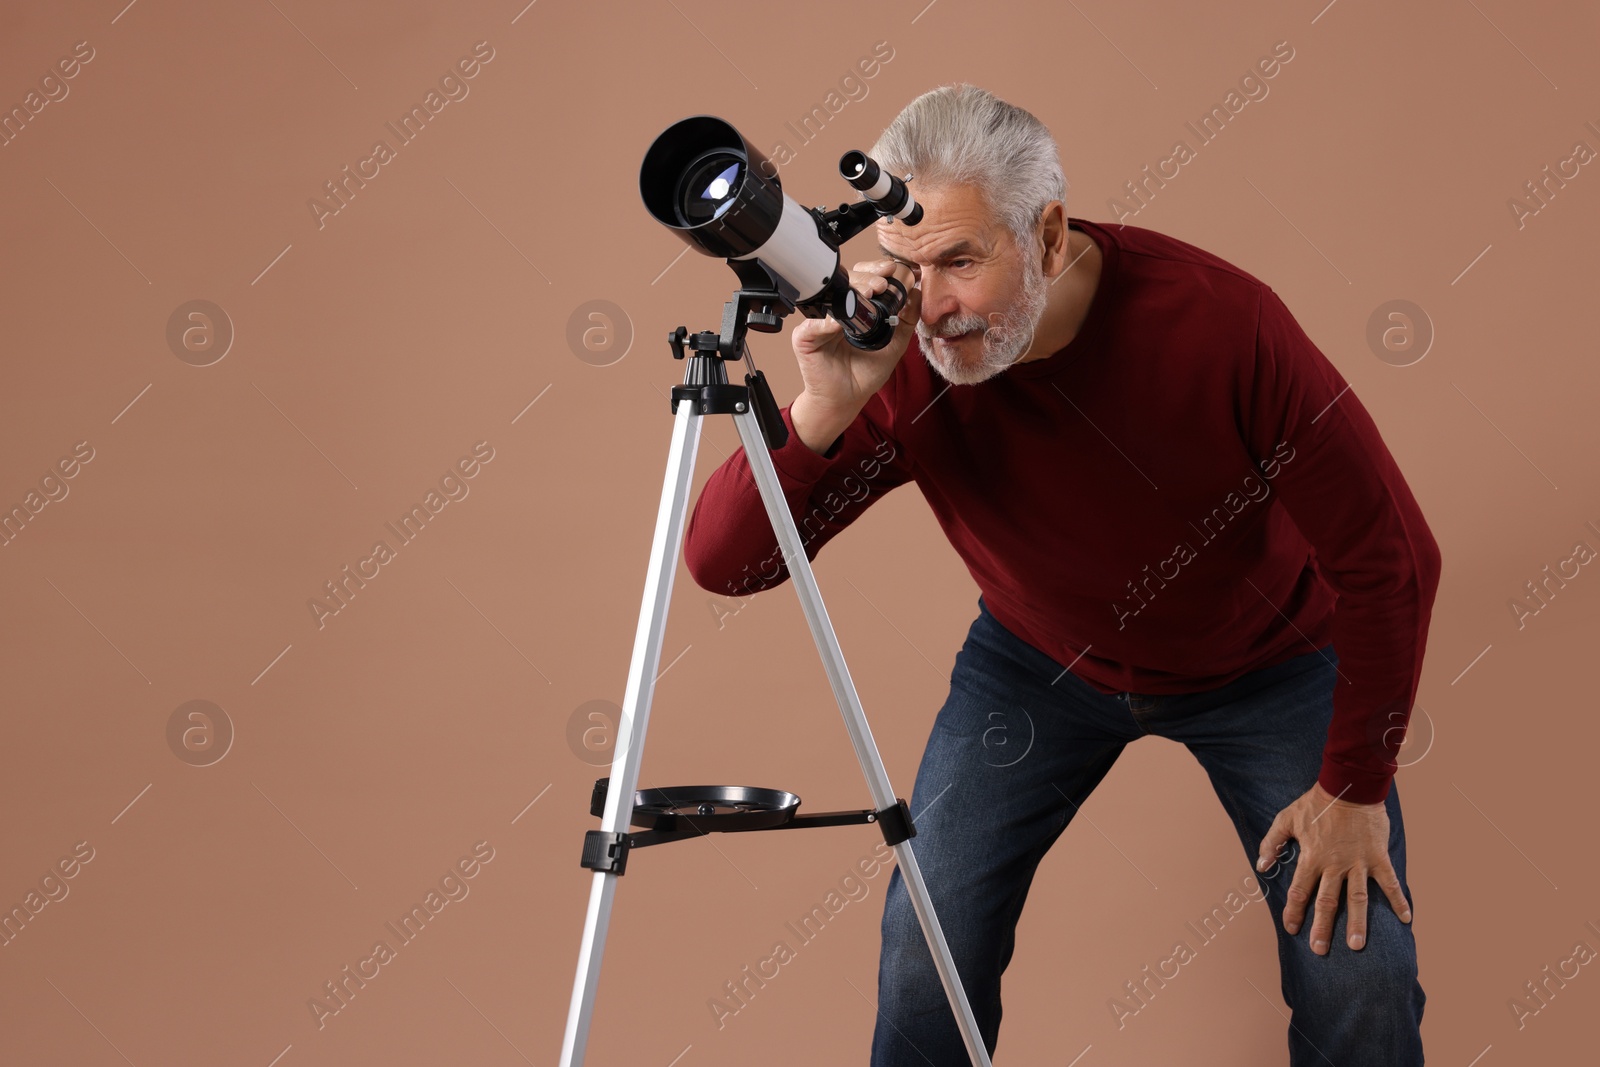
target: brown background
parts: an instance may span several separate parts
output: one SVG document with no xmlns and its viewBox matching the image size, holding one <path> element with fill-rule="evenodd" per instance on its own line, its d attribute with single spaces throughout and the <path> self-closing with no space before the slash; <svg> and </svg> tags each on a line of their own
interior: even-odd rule
<svg viewBox="0 0 1600 1067">
<path fill-rule="evenodd" d="M 95 855 L 0 953 L 0 1062 L 92 1064 L 555 1063 L 591 877 L 576 864 L 597 757 L 570 733 L 587 701 L 621 701 L 670 431 L 668 330 L 714 328 L 734 276 L 653 223 L 638 200 L 638 162 L 653 136 L 676 119 L 708 111 L 796 152 L 782 179 L 802 204 L 845 200 L 834 166 L 928 87 L 967 79 L 1035 112 L 1059 138 L 1074 216 L 1113 221 L 1108 203 L 1281 40 L 1296 53 L 1254 101 L 1131 221 L 1201 245 L 1273 284 L 1375 417 L 1439 539 L 1445 565 L 1419 698 L 1432 739 L 1414 733 L 1402 775 L 1431 1063 L 1569 1063 L 1593 1054 L 1600 979 L 1588 966 L 1519 1031 L 1507 1001 L 1583 942 L 1600 948 L 1600 863 L 1593 852 L 1594 680 L 1600 578 L 1584 570 L 1520 631 L 1507 601 L 1600 524 L 1593 305 L 1600 176 L 1591 163 L 1520 229 L 1506 202 L 1583 142 L 1600 149 L 1595 7 L 1579 3 L 997 4 L 955 0 L 730 7 L 701 0 L 437 4 L 112 1 L 5 7 L 0 33 L 0 105 L 15 107 L 79 40 L 95 55 L 0 153 L 5 257 L 0 503 L 13 507 L 81 440 L 95 455 L 0 553 L 3 610 L 0 901 L 9 910 L 79 841 Z M 1041 867 L 1010 972 L 998 1064 L 1282 1063 L 1285 1026 L 1269 919 L 1255 904 L 1120 1031 L 1106 1003 L 1249 872 L 1235 836 L 1194 761 L 1176 745 L 1153 741 L 1132 748 Z M 686 843 L 640 854 L 620 886 L 590 1050 L 592 1064 L 865 1063 L 885 873 L 721 1030 L 706 1005 L 875 845 L 876 831 L 857 827 Z M 793 789 L 816 811 L 869 803 L 793 594 L 776 590 L 724 619 L 680 567 L 647 753 L 644 784 L 728 781 Z M 885 498 L 819 559 L 818 577 L 896 789 L 905 796 L 978 592 L 913 488 Z M 320 1029 L 307 1003 L 480 840 L 494 853 L 456 901 Z M 495 454 L 427 530 L 320 629 L 307 605 L 480 440 Z M 308 204 L 480 40 L 495 51 L 455 100 L 320 229 Z M 1398 367 L 1367 344 L 1368 317 L 1396 298 L 1421 306 L 1437 334 L 1422 361 Z M 236 335 L 223 359 L 195 367 L 167 343 L 168 320 L 192 299 L 220 305 Z M 808 146 L 786 132 L 881 40 L 894 54 Z M 759 338 L 756 350 L 783 403 L 799 385 L 785 339 Z M 167 724 L 190 699 L 217 704 L 210 728 L 173 747 Z M 708 420 L 696 484 L 738 443 L 731 423 Z M 619 306 L 586 346 L 567 339 L 594 299 Z"/>
</svg>

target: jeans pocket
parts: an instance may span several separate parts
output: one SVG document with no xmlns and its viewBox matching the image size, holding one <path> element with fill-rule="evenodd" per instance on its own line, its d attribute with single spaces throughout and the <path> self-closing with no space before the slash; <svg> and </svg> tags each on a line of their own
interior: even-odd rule
<svg viewBox="0 0 1600 1067">
<path fill-rule="evenodd" d="M 1124 693 L 1125 698 L 1129 711 L 1137 717 L 1141 715 L 1149 714 L 1157 709 L 1161 703 L 1161 697 L 1131 693 Z"/>
</svg>

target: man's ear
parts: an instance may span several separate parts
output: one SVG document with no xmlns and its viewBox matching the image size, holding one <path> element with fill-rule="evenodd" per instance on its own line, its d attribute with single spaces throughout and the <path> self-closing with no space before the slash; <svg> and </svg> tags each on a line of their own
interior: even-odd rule
<svg viewBox="0 0 1600 1067">
<path fill-rule="evenodd" d="M 1041 255 L 1041 266 L 1046 277 L 1053 280 L 1065 271 L 1070 260 L 1069 230 L 1063 201 L 1053 199 L 1043 208 L 1035 233 L 1040 245 L 1034 254 Z"/>
</svg>

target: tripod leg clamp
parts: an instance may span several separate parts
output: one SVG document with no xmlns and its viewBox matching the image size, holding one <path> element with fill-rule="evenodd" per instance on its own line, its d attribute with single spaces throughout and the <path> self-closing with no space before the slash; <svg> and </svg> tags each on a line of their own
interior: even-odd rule
<svg viewBox="0 0 1600 1067">
<path fill-rule="evenodd" d="M 630 842 L 627 834 L 606 832 L 599 830 L 586 831 L 583 847 L 581 866 L 602 872 L 623 875 L 625 871 Z"/>
<path fill-rule="evenodd" d="M 903 798 L 897 798 L 897 804 L 891 807 L 874 813 L 886 843 L 892 847 L 915 836 L 916 832 L 907 803 Z"/>
</svg>

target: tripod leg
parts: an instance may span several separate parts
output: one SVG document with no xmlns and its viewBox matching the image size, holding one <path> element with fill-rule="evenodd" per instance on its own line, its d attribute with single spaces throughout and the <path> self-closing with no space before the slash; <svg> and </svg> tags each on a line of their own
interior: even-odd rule
<svg viewBox="0 0 1600 1067">
<path fill-rule="evenodd" d="M 677 564 L 681 557 L 688 498 L 699 444 L 700 418 L 690 403 L 680 403 L 677 410 L 640 613 L 617 734 L 601 828 L 603 832 L 624 833 L 629 831 L 642 756 L 642 751 Z M 593 877 L 582 943 L 560 1060 L 561 1067 L 582 1067 L 607 930 L 618 874 L 597 870 Z"/>
<path fill-rule="evenodd" d="M 893 807 L 897 801 L 830 620 L 754 412 L 748 411 L 734 415 L 750 466 L 782 550 L 787 567 L 870 790 L 876 811 Z M 990 1060 L 908 839 L 894 846 L 905 884 L 961 1032 L 971 1062 L 978 1067 L 990 1067 Z"/>
</svg>

